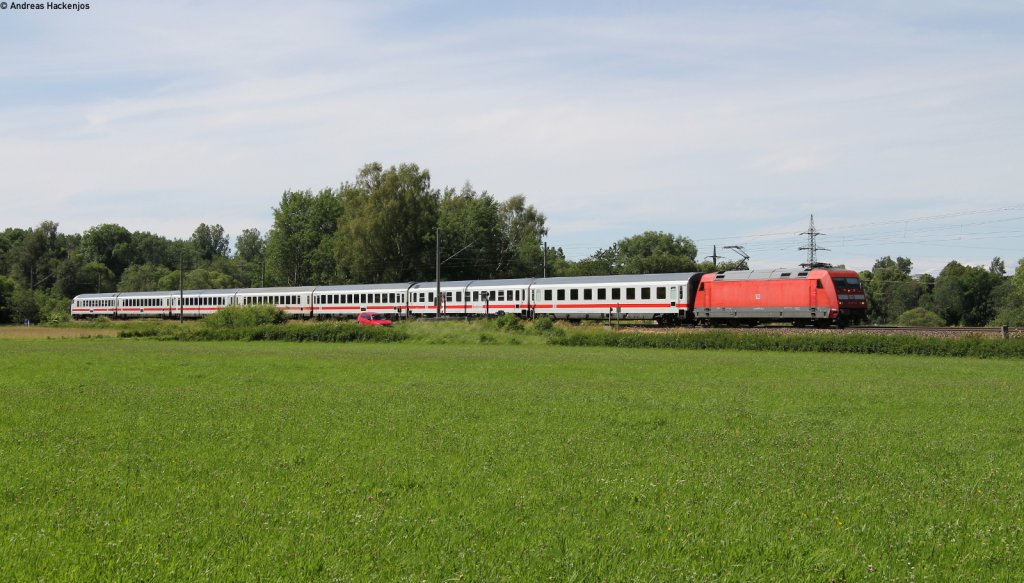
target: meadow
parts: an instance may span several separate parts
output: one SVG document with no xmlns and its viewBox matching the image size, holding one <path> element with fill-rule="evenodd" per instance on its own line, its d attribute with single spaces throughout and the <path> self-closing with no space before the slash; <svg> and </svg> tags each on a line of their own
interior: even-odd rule
<svg viewBox="0 0 1024 583">
<path fill-rule="evenodd" d="M 903 356 L 493 344 L 224 342 L 173 342 L 142 339 L 91 338 L 56 340 L 0 340 L 0 569 L 5 580 L 183 579 L 444 580 L 843 580 L 1012 579 L 1024 571 L 1024 370 L 1019 361 Z"/>
</svg>

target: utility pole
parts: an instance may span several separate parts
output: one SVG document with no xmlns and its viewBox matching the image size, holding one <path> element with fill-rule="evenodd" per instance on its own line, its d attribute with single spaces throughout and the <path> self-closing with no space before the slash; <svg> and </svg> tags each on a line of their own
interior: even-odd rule
<svg viewBox="0 0 1024 583">
<path fill-rule="evenodd" d="M 705 259 L 710 258 L 712 259 L 714 268 L 717 268 L 717 260 L 720 256 L 717 255 L 717 245 L 713 245 L 713 254 L 710 256 L 705 257 Z"/>
<path fill-rule="evenodd" d="M 543 251 L 543 278 L 547 278 L 547 266 L 548 246 L 545 240 Z"/>
<path fill-rule="evenodd" d="M 179 323 L 183 323 L 183 255 L 180 251 L 179 256 Z"/>
<path fill-rule="evenodd" d="M 441 265 L 440 256 L 440 240 L 439 227 L 435 229 L 436 237 L 436 294 L 435 299 L 436 317 L 440 318 L 441 309 L 440 308 L 441 282 L 440 269 Z"/>
<path fill-rule="evenodd" d="M 807 262 L 800 265 L 810 268 L 818 265 L 817 251 L 829 251 L 829 249 L 819 247 L 816 240 L 818 236 L 826 235 L 815 229 L 813 214 L 811 214 L 808 230 L 800 235 L 807 235 L 808 239 L 807 245 L 799 248 L 799 250 L 804 250 L 808 251 L 807 258 Z"/>
</svg>

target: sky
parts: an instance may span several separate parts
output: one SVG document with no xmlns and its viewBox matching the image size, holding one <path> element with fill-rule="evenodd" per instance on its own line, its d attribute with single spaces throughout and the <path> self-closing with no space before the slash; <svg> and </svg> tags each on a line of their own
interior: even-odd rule
<svg viewBox="0 0 1024 583">
<path fill-rule="evenodd" d="M 87 9 L 0 9 L 0 228 L 27 228 L 52 219 L 68 234 L 109 222 L 170 237 L 188 237 L 199 223 L 220 224 L 233 236 L 247 228 L 270 229 L 273 209 L 287 190 L 316 190 L 352 181 L 365 163 L 414 164 L 429 170 L 434 188 L 472 186 L 501 200 L 519 193 L 547 216 L 548 244 L 578 260 L 623 238 L 654 229 L 692 238 L 705 256 L 738 257 L 725 246 L 743 246 L 753 268 L 791 266 L 806 260 L 807 229 L 813 213 L 821 260 L 866 270 L 882 255 L 910 257 L 916 272 L 936 274 L 950 260 L 985 266 L 998 255 L 1012 272 L 1024 249 L 1024 3 L 998 0 L 844 1 L 531 2 L 137 1 L 89 0 Z"/>
</svg>

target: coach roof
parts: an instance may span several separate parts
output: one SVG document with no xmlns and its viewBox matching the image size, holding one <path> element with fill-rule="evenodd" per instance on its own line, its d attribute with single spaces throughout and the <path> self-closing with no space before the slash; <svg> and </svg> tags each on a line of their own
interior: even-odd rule
<svg viewBox="0 0 1024 583">
<path fill-rule="evenodd" d="M 676 282 L 686 282 L 695 276 L 702 275 L 698 272 L 685 273 L 643 274 L 579 277 L 560 277 L 541 279 L 536 279 L 535 286 L 560 286 L 608 284 L 653 283 Z"/>
</svg>

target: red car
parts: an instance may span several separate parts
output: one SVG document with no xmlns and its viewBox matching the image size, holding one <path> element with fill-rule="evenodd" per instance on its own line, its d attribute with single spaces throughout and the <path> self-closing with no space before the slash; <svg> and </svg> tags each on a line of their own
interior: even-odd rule
<svg viewBox="0 0 1024 583">
<path fill-rule="evenodd" d="M 392 326 L 392 321 L 382 314 L 370 312 L 361 312 L 358 317 L 357 320 L 359 324 L 369 326 Z"/>
</svg>

